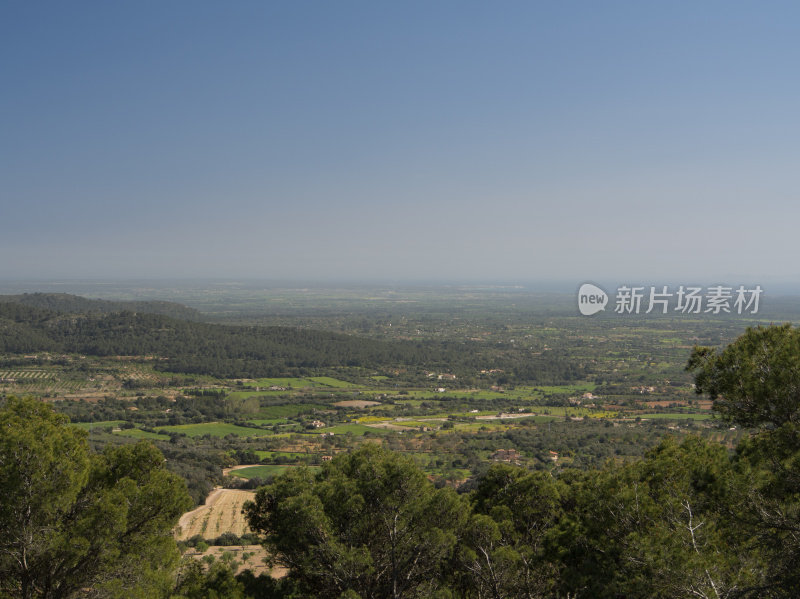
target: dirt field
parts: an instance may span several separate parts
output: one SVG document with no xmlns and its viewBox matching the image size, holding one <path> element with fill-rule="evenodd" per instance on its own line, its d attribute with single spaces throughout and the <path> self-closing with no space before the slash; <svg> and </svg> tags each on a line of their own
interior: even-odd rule
<svg viewBox="0 0 800 599">
<path fill-rule="evenodd" d="M 255 493 L 251 491 L 226 489 L 214 489 L 207 498 L 205 504 L 183 515 L 180 519 L 176 534 L 177 540 L 185 540 L 195 535 L 199 534 L 208 539 L 214 539 L 226 532 L 231 532 L 239 536 L 249 531 L 241 508 L 245 502 L 254 498 Z"/>
</svg>

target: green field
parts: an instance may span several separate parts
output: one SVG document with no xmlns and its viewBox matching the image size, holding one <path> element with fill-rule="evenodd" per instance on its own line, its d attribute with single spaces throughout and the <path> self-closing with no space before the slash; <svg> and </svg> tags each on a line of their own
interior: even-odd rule
<svg viewBox="0 0 800 599">
<path fill-rule="evenodd" d="M 245 437 L 250 436 L 269 436 L 271 433 L 267 431 L 225 423 L 213 422 L 211 423 L 206 423 L 179 425 L 160 427 L 156 430 L 168 433 L 175 432 L 185 434 L 190 437 L 197 437 L 205 435 L 209 435 L 217 437 L 223 437 L 227 435 L 232 434 Z"/>
<path fill-rule="evenodd" d="M 230 475 L 242 478 L 249 479 L 258 477 L 263 478 L 279 475 L 288 469 L 297 466 L 281 465 L 259 465 L 232 471 L 231 470 Z M 319 468 L 314 466 L 310 466 L 307 468 L 314 469 Z"/>
<path fill-rule="evenodd" d="M 612 418 L 620 415 L 616 412 L 601 410 L 596 410 L 588 408 L 559 406 L 544 406 L 536 409 L 537 414 L 542 415 L 548 415 L 573 418 L 591 417 L 598 418 Z"/>
<path fill-rule="evenodd" d="M 232 471 L 230 473 L 231 476 L 235 476 L 240 478 L 249 479 L 257 477 L 264 478 L 280 474 L 290 467 L 285 465 L 259 465 Z"/>
<path fill-rule="evenodd" d="M 713 414 L 707 413 L 653 413 L 649 414 L 642 414 L 637 416 L 643 419 L 657 419 L 680 420 L 706 420 L 713 419 Z"/>
</svg>

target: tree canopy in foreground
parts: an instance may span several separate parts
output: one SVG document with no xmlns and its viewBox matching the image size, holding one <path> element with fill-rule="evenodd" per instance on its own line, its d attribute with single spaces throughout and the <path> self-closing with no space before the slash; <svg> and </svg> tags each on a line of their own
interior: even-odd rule
<svg viewBox="0 0 800 599">
<path fill-rule="evenodd" d="M 265 543 L 279 562 L 289 568 L 289 578 L 305 596 L 334 597 L 351 590 L 362 597 L 431 597 L 438 591 L 467 515 L 466 503 L 452 490 L 435 488 L 410 459 L 368 443 L 359 450 L 340 457 L 325 465 L 318 475 L 305 468 L 294 469 L 257 493 L 256 500 L 246 508 L 250 527 L 265 535 Z"/>
<path fill-rule="evenodd" d="M 107 448 L 100 455 L 90 452 L 84 431 L 67 425 L 67 421 L 39 400 L 9 397 L 0 410 L 0 597 L 40 598 L 65 598 L 87 595 L 82 589 L 91 589 L 94 596 L 156 597 L 172 584 L 172 575 L 179 556 L 171 531 L 180 515 L 192 506 L 183 480 L 165 469 L 163 456 L 149 443 Z"/>
</svg>

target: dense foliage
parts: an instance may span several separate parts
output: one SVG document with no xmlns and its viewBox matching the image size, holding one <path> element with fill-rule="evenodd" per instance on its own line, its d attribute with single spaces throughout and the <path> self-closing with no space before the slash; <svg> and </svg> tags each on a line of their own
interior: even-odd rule
<svg viewBox="0 0 800 599">
<path fill-rule="evenodd" d="M 457 531 L 463 526 L 466 514 L 464 503 L 452 490 L 434 488 L 411 460 L 367 444 L 363 449 L 342 457 L 326 467 L 320 476 L 315 477 L 306 469 L 294 470 L 261 491 L 247 513 L 252 529 L 267 532 L 266 543 L 290 570 L 289 579 L 302 592 L 308 595 L 337 597 L 351 589 L 363 597 L 430 597 L 437 591 L 446 573 L 447 558 L 453 554 L 457 539 Z"/>
<path fill-rule="evenodd" d="M 714 401 L 715 410 L 730 420 L 749 426 L 779 427 L 787 423 L 800 423 L 800 330 L 787 324 L 780 326 L 752 328 L 722 351 L 707 347 L 696 347 L 690 359 L 688 369 L 696 372 L 696 388 L 698 393 L 707 393 Z"/>
<path fill-rule="evenodd" d="M 457 498 L 448 490 L 435 488 L 412 463 L 393 453 L 370 446 L 337 458 L 316 474 L 299 468 L 261 489 L 248 512 L 251 527 L 264 534 L 265 543 L 277 563 L 289 567 L 289 576 L 281 582 L 284 597 L 462 597 L 466 598 L 565 597 L 794 597 L 796 568 L 789 558 L 776 555 L 781 544 L 795 554 L 788 531 L 752 512 L 754 495 L 766 499 L 762 481 L 766 464 L 743 463 L 739 456 L 730 457 L 722 446 L 692 437 L 679 444 L 668 438 L 639 461 L 623 465 L 609 464 L 600 470 L 564 472 L 559 478 L 509 465 L 493 465 L 468 497 Z M 796 503 L 773 497 L 774 507 L 797 508 Z"/>
</svg>

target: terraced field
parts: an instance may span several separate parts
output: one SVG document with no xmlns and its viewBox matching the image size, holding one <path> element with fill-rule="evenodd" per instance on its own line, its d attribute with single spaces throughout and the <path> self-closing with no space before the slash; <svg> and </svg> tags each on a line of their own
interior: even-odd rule
<svg viewBox="0 0 800 599">
<path fill-rule="evenodd" d="M 88 381 L 64 375 L 58 371 L 37 369 L 26 369 L 12 369 L 0 370 L 0 389 L 10 393 L 32 393 L 38 395 L 74 394 L 85 388 L 95 388 L 99 385 L 94 381 Z"/>
</svg>

